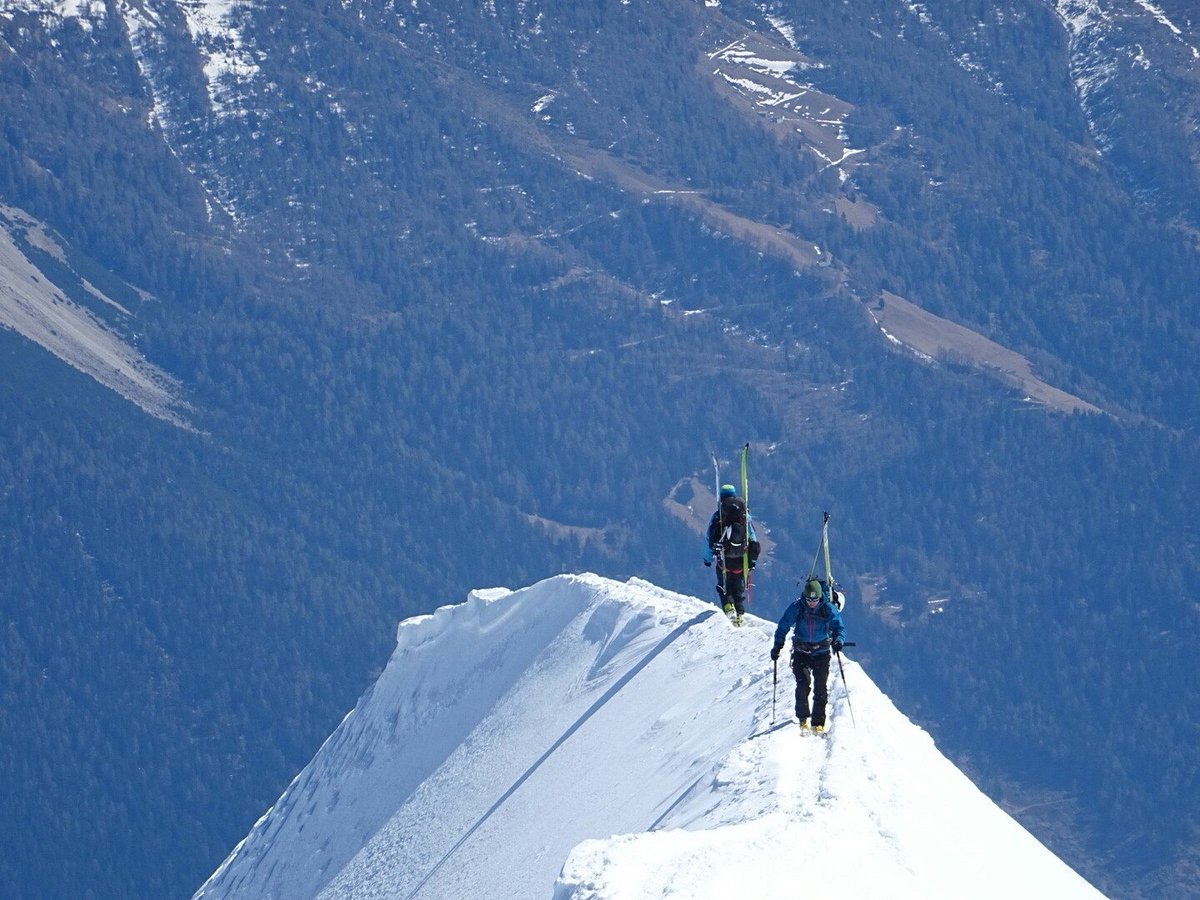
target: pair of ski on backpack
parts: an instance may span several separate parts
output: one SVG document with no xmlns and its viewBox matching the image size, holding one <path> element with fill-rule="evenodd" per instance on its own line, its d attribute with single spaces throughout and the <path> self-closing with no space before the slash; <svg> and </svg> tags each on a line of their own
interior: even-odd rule
<svg viewBox="0 0 1200 900">
<path fill-rule="evenodd" d="M 713 453 L 714 483 L 718 504 L 707 529 L 705 565 L 710 565 L 714 559 L 717 563 L 718 575 L 717 590 L 725 611 L 735 626 L 742 624 L 745 607 L 749 600 L 751 588 L 751 573 L 761 549 L 755 535 L 749 508 L 748 460 L 750 448 L 748 442 L 742 449 L 740 459 L 741 491 L 732 484 L 721 484 L 718 460 Z"/>
<path fill-rule="evenodd" d="M 723 604 L 723 610 L 735 626 L 741 626 L 751 587 L 751 572 L 759 555 L 760 545 L 756 539 L 744 499 L 737 495 L 731 484 L 720 487 L 721 495 L 720 504 L 709 525 L 707 539 L 711 560 L 716 560 L 718 577 L 717 592 Z"/>
</svg>

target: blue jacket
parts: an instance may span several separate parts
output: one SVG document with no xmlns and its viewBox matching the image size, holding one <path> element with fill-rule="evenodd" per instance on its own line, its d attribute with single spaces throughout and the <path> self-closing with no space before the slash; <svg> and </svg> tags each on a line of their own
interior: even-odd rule
<svg viewBox="0 0 1200 900">
<path fill-rule="evenodd" d="M 720 521 L 720 508 L 712 514 L 705 536 L 706 540 L 703 559 L 707 563 L 711 563 L 714 558 L 714 551 L 710 541 L 710 536 L 714 533 L 714 529 Z M 747 512 L 747 523 L 749 554 L 752 560 L 757 560 L 759 550 L 757 538 L 751 513 Z"/>
<path fill-rule="evenodd" d="M 813 655 L 830 654 L 830 643 L 834 640 L 844 640 L 844 627 L 839 610 L 824 596 L 815 608 L 810 609 L 802 597 L 790 604 L 779 621 L 774 636 L 774 648 L 782 648 L 788 631 L 794 628 L 793 643 L 795 648 Z"/>
</svg>

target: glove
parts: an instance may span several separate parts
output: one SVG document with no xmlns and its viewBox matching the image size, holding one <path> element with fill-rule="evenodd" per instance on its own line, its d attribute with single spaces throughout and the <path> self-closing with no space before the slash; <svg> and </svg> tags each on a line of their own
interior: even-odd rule
<svg viewBox="0 0 1200 900">
<path fill-rule="evenodd" d="M 749 564 L 749 568 L 752 570 L 754 569 L 756 565 L 756 561 L 752 560 L 751 560 Z"/>
<path fill-rule="evenodd" d="M 780 646 L 774 646 L 770 652 L 770 655 L 773 662 L 777 661 L 780 655 L 782 647 Z"/>
<path fill-rule="evenodd" d="M 705 567 L 711 567 L 712 563 L 712 560 L 706 559 L 703 562 L 703 563 Z"/>
<path fill-rule="evenodd" d="M 843 647 L 843 642 L 839 639 L 833 639 L 831 646 L 835 653 L 840 652 Z"/>
</svg>

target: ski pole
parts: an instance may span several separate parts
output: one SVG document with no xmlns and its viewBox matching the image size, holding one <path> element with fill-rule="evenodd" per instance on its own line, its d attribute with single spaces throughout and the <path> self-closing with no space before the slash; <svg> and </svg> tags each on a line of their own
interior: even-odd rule
<svg viewBox="0 0 1200 900">
<path fill-rule="evenodd" d="M 856 729 L 856 723 L 851 704 L 848 689 L 846 685 L 844 673 L 840 651 L 835 651 L 844 691 L 845 691 L 847 707 L 850 712 L 852 724 Z M 845 643 L 841 646 L 855 646 L 854 642 Z"/>
<path fill-rule="evenodd" d="M 752 596 L 752 579 L 749 552 L 751 528 L 751 519 L 749 499 L 748 472 L 748 459 L 751 445 L 747 441 L 742 449 L 740 466 L 741 484 L 743 499 L 746 507 L 745 516 L 745 529 L 742 573 L 744 581 L 745 603 L 750 604 Z"/>
</svg>

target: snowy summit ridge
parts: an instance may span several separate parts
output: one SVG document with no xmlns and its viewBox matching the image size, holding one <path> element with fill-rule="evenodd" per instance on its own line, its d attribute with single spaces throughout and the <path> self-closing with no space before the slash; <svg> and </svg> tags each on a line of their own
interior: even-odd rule
<svg viewBox="0 0 1200 900">
<path fill-rule="evenodd" d="M 693 898 L 790 895 L 807 872 L 823 872 L 816 887 L 835 887 L 842 896 L 935 897 L 1095 897 L 1100 895 L 983 795 L 876 689 L 859 666 L 845 659 L 846 681 L 831 677 L 831 734 L 805 738 L 791 719 L 793 680 L 785 664 L 779 667 L 777 715 L 772 726 L 772 670 L 768 655 L 774 624 L 748 616 L 748 626 L 736 631 L 712 605 L 634 580 L 624 584 L 584 574 L 551 578 L 523 590 L 473 591 L 466 602 L 400 623 L 396 652 L 381 676 L 273 807 L 195 896 L 199 898 L 549 898 L 571 900 L 673 896 Z"/>
</svg>

